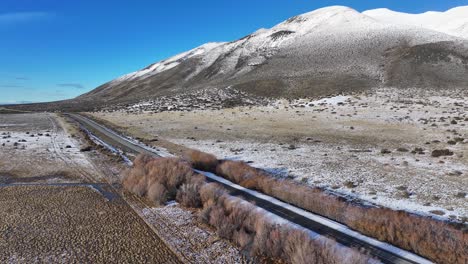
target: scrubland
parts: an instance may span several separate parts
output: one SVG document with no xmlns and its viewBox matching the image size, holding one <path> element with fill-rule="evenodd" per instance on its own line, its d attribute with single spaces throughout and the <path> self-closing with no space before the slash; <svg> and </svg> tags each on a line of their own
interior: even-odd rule
<svg viewBox="0 0 468 264">
<path fill-rule="evenodd" d="M 143 109 L 135 113 L 123 111 L 91 113 L 95 117 L 114 124 L 127 134 L 144 139 L 155 145 L 169 141 L 178 145 L 214 154 L 221 159 L 243 160 L 255 167 L 266 170 L 280 178 L 290 178 L 304 185 L 325 188 L 330 191 L 394 209 L 420 213 L 442 218 L 464 220 L 468 213 L 467 201 L 468 169 L 467 127 L 468 95 L 462 91 L 449 90 L 440 92 L 415 90 L 379 89 L 373 92 L 334 97 L 322 100 L 274 101 L 269 106 L 243 107 L 222 110 L 147 112 Z M 172 145 L 166 144 L 162 147 L 177 149 Z M 450 155 L 438 155 L 437 153 L 454 153 Z"/>
<path fill-rule="evenodd" d="M 223 162 L 217 163 L 213 155 L 203 155 L 195 151 L 185 154 L 185 158 L 196 168 L 215 172 L 243 186 L 261 191 L 298 206 L 339 221 L 363 233 L 413 251 L 435 261 L 459 263 L 466 261 L 467 237 L 466 220 L 468 210 L 466 206 L 468 179 L 467 147 L 468 139 L 467 93 L 463 91 L 435 91 L 379 89 L 372 92 L 333 97 L 320 100 L 277 101 L 265 106 L 187 112 L 171 111 L 157 113 L 147 112 L 127 113 L 123 111 L 92 113 L 94 117 L 113 124 L 121 131 L 154 145 L 169 141 L 185 148 L 191 148 L 214 154 Z M 170 151 L 173 145 L 165 144 Z"/>
<path fill-rule="evenodd" d="M 159 204 L 170 199 L 174 199 L 186 207 L 199 208 L 199 219 L 216 228 L 218 236 L 232 240 L 247 254 L 251 257 L 268 257 L 273 260 L 280 259 L 292 263 L 308 263 L 312 261 L 318 263 L 361 263 L 376 262 L 355 249 L 343 247 L 332 240 L 303 229 L 276 217 L 265 211 L 241 199 L 229 195 L 226 190 L 214 183 L 207 183 L 203 176 L 193 172 L 188 162 L 174 158 L 151 158 L 147 156 L 139 156 L 135 161 L 132 169 L 128 171 L 123 181 L 124 187 L 136 194 Z M 206 160 L 201 153 L 196 153 L 200 160 Z"/>
</svg>

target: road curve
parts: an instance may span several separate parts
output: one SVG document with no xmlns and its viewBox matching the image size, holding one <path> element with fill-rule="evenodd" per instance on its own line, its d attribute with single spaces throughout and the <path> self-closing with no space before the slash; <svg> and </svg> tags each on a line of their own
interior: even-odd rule
<svg viewBox="0 0 468 264">
<path fill-rule="evenodd" d="M 231 195 L 236 196 L 253 203 L 262 208 L 276 215 L 319 234 L 325 236 L 332 238 L 342 245 L 363 249 L 372 256 L 378 259 L 383 263 L 433 263 L 415 254 L 363 235 L 350 229 L 339 223 L 296 207 L 278 200 L 274 198 L 252 190 L 244 188 L 225 179 L 210 173 L 198 171 L 206 176 L 209 181 L 218 183 L 227 189 Z M 68 115 L 76 121 L 82 126 L 108 144 L 123 151 L 137 154 L 143 153 L 155 156 L 164 156 L 171 155 L 156 150 L 120 135 L 116 132 L 82 115 L 69 113 Z"/>
</svg>

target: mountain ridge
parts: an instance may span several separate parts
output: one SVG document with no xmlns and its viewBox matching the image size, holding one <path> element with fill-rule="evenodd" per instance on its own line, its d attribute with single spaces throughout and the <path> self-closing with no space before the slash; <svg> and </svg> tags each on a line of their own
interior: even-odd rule
<svg viewBox="0 0 468 264">
<path fill-rule="evenodd" d="M 384 23 L 405 25 L 421 27 L 451 35 L 468 39 L 468 6 L 461 6 L 459 7 L 452 8 L 444 12 L 430 11 L 418 14 L 412 14 L 394 11 L 386 8 L 382 8 L 365 11 L 361 13 Z"/>
<path fill-rule="evenodd" d="M 270 98 L 322 97 L 333 94 L 363 91 L 376 87 L 388 86 L 402 88 L 444 89 L 455 87 L 468 87 L 468 39 L 417 26 L 382 21 L 381 14 L 388 14 L 380 9 L 366 11 L 361 13 L 351 8 L 342 6 L 333 6 L 319 9 L 289 18 L 268 29 L 262 28 L 240 39 L 229 42 L 208 43 L 191 50 L 152 64 L 138 71 L 124 75 L 100 86 L 93 90 L 67 102 L 73 105 L 86 105 L 78 102 L 86 102 L 95 107 L 116 104 L 126 104 L 154 98 L 171 96 L 206 89 L 232 89 L 255 96 Z M 465 6 L 450 12 L 465 10 Z"/>
</svg>

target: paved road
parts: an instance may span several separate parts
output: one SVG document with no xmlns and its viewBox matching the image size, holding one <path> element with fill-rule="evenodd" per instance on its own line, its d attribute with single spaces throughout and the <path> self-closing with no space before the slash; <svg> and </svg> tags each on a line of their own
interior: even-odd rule
<svg viewBox="0 0 468 264">
<path fill-rule="evenodd" d="M 412 253 L 389 245 L 362 235 L 346 228 L 340 224 L 317 215 L 313 215 L 309 212 L 303 213 L 302 209 L 294 207 L 272 198 L 244 188 L 214 175 L 206 174 L 209 181 L 219 183 L 229 191 L 231 195 L 241 197 L 246 200 L 254 203 L 258 206 L 270 212 L 319 234 L 333 238 L 338 242 L 346 246 L 352 247 L 361 248 L 384 263 L 431 263 L 431 262 Z M 128 139 L 88 118 L 77 114 L 68 114 L 89 131 L 113 147 L 137 154 L 142 153 L 158 156 L 160 156 L 149 148 L 138 143 Z"/>
</svg>

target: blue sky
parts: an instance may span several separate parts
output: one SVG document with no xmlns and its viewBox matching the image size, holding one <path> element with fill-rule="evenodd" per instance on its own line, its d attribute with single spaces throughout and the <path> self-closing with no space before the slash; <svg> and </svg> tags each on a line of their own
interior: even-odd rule
<svg viewBox="0 0 468 264">
<path fill-rule="evenodd" d="M 468 0 L 368 0 L 342 1 L 310 0 L 200 0 L 196 1 L 188 0 L 169 1 L 147 0 L 129 1 L 111 0 L 0 0 L 0 102 L 47 101 L 71 98 L 88 91 L 114 78 L 129 72 L 137 70 L 157 61 L 200 45 L 206 42 L 235 40 L 262 27 L 270 27 L 292 16 L 311 11 L 321 7 L 333 5 L 345 5 L 360 11 L 382 7 L 404 12 L 417 13 L 429 10 L 444 11 L 453 7 L 468 4 Z"/>
</svg>

